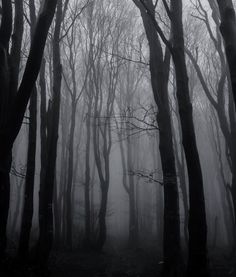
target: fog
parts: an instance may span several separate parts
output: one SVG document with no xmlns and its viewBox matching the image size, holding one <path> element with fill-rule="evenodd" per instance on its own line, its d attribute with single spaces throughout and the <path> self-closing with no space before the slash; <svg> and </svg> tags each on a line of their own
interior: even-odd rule
<svg viewBox="0 0 236 277">
<path fill-rule="evenodd" d="M 1 25 L 0 34 L 0 144 L 0 183 L 1 187 L 0 226 L 0 262 L 2 276 L 109 276 L 162 276 L 166 277 L 195 276 L 234 276 L 236 247 L 235 218 L 236 204 L 235 91 L 234 68 L 230 61 L 235 61 L 235 14 L 233 1 L 172 1 L 133 0 L 67 1 L 16 1 L 12 3 L 2 0 L 0 4 Z"/>
</svg>

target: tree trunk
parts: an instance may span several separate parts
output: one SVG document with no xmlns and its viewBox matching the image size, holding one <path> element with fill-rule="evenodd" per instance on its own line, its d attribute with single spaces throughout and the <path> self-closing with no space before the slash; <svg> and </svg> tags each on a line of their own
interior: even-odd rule
<svg viewBox="0 0 236 277">
<path fill-rule="evenodd" d="M 226 55 L 229 67 L 230 72 L 232 89 L 233 93 L 235 106 L 236 106 L 236 26 L 236 18 L 235 11 L 233 5 L 232 0 L 217 0 L 220 12 L 221 18 L 221 25 L 220 27 L 221 33 L 224 39 Z"/>
<path fill-rule="evenodd" d="M 5 145 L 8 145 L 8 137 L 6 133 L 6 124 L 8 124 L 9 114 L 9 98 L 10 76 L 9 71 L 8 50 L 8 46 L 12 30 L 11 28 L 12 22 L 12 5 L 10 1 L 4 0 L 2 2 L 2 15 L 0 31 L 0 193 L 0 258 L 0 262 L 5 255 L 6 246 L 7 242 L 6 231 L 6 227 L 8 218 L 9 208 L 10 186 L 10 181 L 9 176 L 11 165 L 11 146 L 8 150 Z"/>
<path fill-rule="evenodd" d="M 127 168 L 128 172 L 129 176 L 128 178 L 129 182 L 128 192 L 129 200 L 129 246 L 132 248 L 136 247 L 137 243 L 138 237 L 137 238 L 138 232 L 137 219 L 136 210 L 135 191 L 134 178 L 133 174 L 130 173 L 133 171 L 132 160 L 132 145 L 130 139 L 129 125 L 128 127 L 127 125 Z"/>
<path fill-rule="evenodd" d="M 86 156 L 85 167 L 86 165 L 85 172 L 85 186 L 84 190 L 85 206 L 85 247 L 89 247 L 90 245 L 91 228 L 91 224 L 90 199 L 90 188 L 91 184 L 90 179 L 90 158 L 91 132 L 91 99 L 89 99 L 90 102 L 89 102 L 87 115 L 86 122 L 87 138 L 86 143 Z"/>
<path fill-rule="evenodd" d="M 29 111 L 30 109 L 30 117 L 28 145 L 27 166 L 26 178 L 24 196 L 24 203 L 22 219 L 20 236 L 18 254 L 21 259 L 26 261 L 28 259 L 29 247 L 29 243 L 32 224 L 33 212 L 33 205 L 34 187 L 35 165 L 36 148 L 37 118 L 37 92 L 35 87 L 34 91 L 31 97 Z"/>
<path fill-rule="evenodd" d="M 33 202 L 34 190 L 35 168 L 36 149 L 37 129 L 37 89 L 35 85 L 30 100 L 29 111 L 30 115 L 29 127 L 28 144 L 27 165 L 26 178 L 24 196 L 24 204 L 22 218 L 20 236 L 18 254 L 21 259 L 26 262 L 28 258 L 29 248 L 30 235 L 31 231 L 33 214 Z M 33 35 L 36 22 L 36 17 L 35 10 L 34 1 L 30 1 L 29 4 L 31 24 L 31 40 L 33 39 Z"/>
<path fill-rule="evenodd" d="M 6 228 L 9 205 L 9 192 L 10 190 L 9 175 L 11 164 L 11 153 L 13 144 L 21 127 L 27 105 L 38 75 L 49 28 L 51 24 L 55 10 L 57 0 L 51 0 L 49 1 L 45 1 L 44 6 L 37 23 L 33 40 L 31 44 L 30 50 L 25 69 L 20 86 L 13 105 L 12 112 L 9 116 L 7 127 L 3 126 L 4 119 L 2 116 L 2 111 L 0 111 L 0 185 L 1 189 L 0 202 L 0 257 L 3 258 L 6 246 Z M 1 66 L 6 65 L 6 60 L 8 45 L 11 34 L 12 13 L 11 12 L 11 1 L 6 0 L 2 1 L 3 15 L 4 15 L 1 22 L 0 37 L 0 62 Z M 0 96 L 8 94 L 8 82 L 6 76 L 8 69 L 6 66 L 4 71 L 0 71 L 0 81 L 5 80 L 5 86 L 0 87 L 5 89 L 0 91 Z"/>
<path fill-rule="evenodd" d="M 99 213 L 99 233 L 98 237 L 97 246 L 96 244 L 98 250 L 102 250 L 103 247 L 106 240 L 107 233 L 106 222 L 107 203 L 108 195 L 108 185 L 107 183 L 103 183 L 102 185 L 101 183 L 101 203 Z"/>
<path fill-rule="evenodd" d="M 159 148 L 161 160 L 163 176 L 164 196 L 164 216 L 163 249 L 164 257 L 163 276 L 182 276 L 182 258 L 180 242 L 179 202 L 178 195 L 178 190 L 173 143 L 172 138 L 171 120 L 168 96 L 168 84 L 169 70 L 170 56 L 167 49 L 165 57 L 163 57 L 162 48 L 152 20 L 145 10 L 143 5 L 134 1 L 140 9 L 149 45 L 150 53 L 150 67 L 152 87 L 155 101 L 158 107 L 157 121 L 159 128 Z M 152 1 L 147 1 L 148 8 L 154 19 L 155 17 L 155 8 Z"/>
<path fill-rule="evenodd" d="M 188 83 L 188 77 L 185 59 L 184 46 L 184 39 L 182 19 L 182 0 L 171 0 L 172 20 L 173 44 L 172 51 L 172 55 L 174 63 L 176 75 L 177 93 L 178 106 L 179 110 L 182 133 L 182 141 L 186 159 L 189 181 L 189 202 L 190 206 L 189 215 L 189 246 L 188 269 L 188 276 L 208 276 L 207 245 L 207 230 L 203 181 L 199 156 L 197 147 L 192 112 L 192 106 L 190 98 Z"/>
<path fill-rule="evenodd" d="M 54 33 L 53 48 L 53 98 L 51 107 L 50 114 L 48 129 L 47 145 L 48 157 L 46 165 L 45 179 L 43 184 L 40 188 L 40 205 L 39 212 L 40 210 L 39 219 L 40 219 L 39 223 L 40 231 L 38 243 L 37 247 L 38 249 L 38 262 L 40 266 L 44 268 L 47 264 L 50 252 L 52 247 L 53 241 L 53 194 L 55 179 L 55 175 L 57 152 L 58 129 L 59 127 L 60 103 L 61 77 L 62 79 L 62 68 L 60 58 L 60 49 L 59 45 L 60 37 L 60 33 L 62 17 L 62 0 L 59 0 L 57 6 L 56 21 Z"/>
<path fill-rule="evenodd" d="M 74 157 L 73 153 L 74 149 L 74 136 L 75 126 L 76 108 L 75 99 L 73 100 L 72 98 L 72 103 L 71 122 L 69 140 L 68 161 L 68 179 L 66 193 L 66 212 L 67 232 L 66 239 L 68 247 L 71 248 L 72 246 L 72 228 L 73 224 L 72 219 L 72 191 L 73 181 Z"/>
</svg>

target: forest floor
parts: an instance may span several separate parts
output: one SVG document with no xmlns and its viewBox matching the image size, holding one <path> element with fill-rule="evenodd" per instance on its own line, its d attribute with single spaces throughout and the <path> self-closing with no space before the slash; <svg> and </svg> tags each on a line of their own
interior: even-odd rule
<svg viewBox="0 0 236 277">
<path fill-rule="evenodd" d="M 80 251 L 68 252 L 61 252 L 52 251 L 50 261 L 49 272 L 45 273 L 46 272 L 41 273 L 31 268 L 27 268 L 24 272 L 12 262 L 5 273 L 0 272 L 0 277 L 78 277 L 156 277 L 161 276 L 162 261 L 158 257 L 156 251 L 146 250 L 139 248 L 135 250 L 106 251 L 99 253 L 94 251 L 84 252 Z M 219 255 L 215 255 L 211 260 L 210 264 L 211 274 L 212 277 L 236 277 L 236 264 Z"/>
<path fill-rule="evenodd" d="M 80 253 L 80 252 L 71 253 L 68 255 L 65 253 L 58 255 L 55 251 L 52 255 L 51 265 L 51 269 L 52 277 L 79 277 L 77 276 L 86 277 L 153 277 L 159 276 L 158 272 L 160 272 L 161 266 L 161 261 L 156 260 L 154 253 L 146 251 L 141 249 L 136 250 L 132 251 L 127 250 L 114 253 L 106 253 L 106 252 L 99 254 L 95 252 Z"/>
<path fill-rule="evenodd" d="M 70 253 L 69 255 L 66 253 L 59 253 L 53 252 L 51 262 L 51 276 L 54 277 L 156 277 L 161 276 L 161 271 L 162 263 L 161 259 L 158 259 L 156 252 L 144 250 L 139 248 L 133 251 L 127 250 L 112 253 L 106 252 L 99 254 L 95 252 L 89 252 L 85 253 L 79 252 Z M 211 259 L 210 265 L 211 277 L 236 277 L 236 263 L 228 260 L 220 255 L 214 255 Z"/>
<path fill-rule="evenodd" d="M 67 253 L 59 254 L 55 252 L 53 253 L 51 261 L 51 276 L 54 277 L 127 277 L 156 277 L 161 276 L 162 261 L 156 257 L 156 253 L 152 251 L 148 251 L 141 249 L 137 249 L 135 250 L 125 250 L 110 254 L 105 252 L 101 254 L 95 252 L 81 253 L 77 252 L 68 254 Z M 226 259 L 216 254 L 211 260 L 210 264 L 211 276 L 214 277 L 236 277 L 236 270 L 235 263 Z"/>
</svg>

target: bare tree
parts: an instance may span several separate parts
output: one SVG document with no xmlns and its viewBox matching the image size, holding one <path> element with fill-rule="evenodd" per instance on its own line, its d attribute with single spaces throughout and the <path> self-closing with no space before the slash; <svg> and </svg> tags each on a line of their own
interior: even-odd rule
<svg viewBox="0 0 236 277">
<path fill-rule="evenodd" d="M 25 69 L 22 80 L 17 92 L 16 96 L 9 101 L 1 101 L 8 112 L 1 110 L 1 115 L 0 120 L 1 124 L 0 129 L 0 158 L 0 184 L 1 188 L 0 203 L 0 257 L 4 255 L 6 247 L 6 228 L 9 206 L 9 192 L 10 185 L 9 176 L 11 161 L 11 150 L 16 137 L 19 132 L 23 119 L 26 108 L 39 72 L 41 62 L 48 31 L 52 21 L 57 1 L 55 0 L 45 1 L 45 2 L 37 23 L 33 40 L 31 46 Z M 0 43 L 1 53 L 0 57 L 1 69 L 0 77 L 1 83 L 1 98 L 6 99 L 6 95 L 8 95 L 10 80 L 8 72 L 8 47 L 11 34 L 12 16 L 12 3 L 9 1 L 2 1 L 3 16 L 2 17 L 0 32 Z M 9 103 L 14 103 L 10 107 Z"/>
<path fill-rule="evenodd" d="M 225 49 L 231 78 L 231 82 L 234 99 L 235 104 L 236 106 L 236 27 L 235 29 L 236 23 L 236 17 L 234 8 L 232 0 L 217 0 L 217 1 L 219 8 L 221 19 L 221 24 L 220 28 L 225 44 Z"/>
<path fill-rule="evenodd" d="M 150 55 L 150 67 L 152 87 L 155 101 L 158 107 L 157 119 L 159 130 L 159 149 L 161 157 L 161 161 L 163 174 L 164 192 L 164 237 L 163 241 L 164 263 L 164 269 L 163 267 L 164 276 L 180 276 L 182 269 L 182 257 L 180 243 L 179 203 L 176 170 L 175 164 L 174 149 L 172 139 L 171 119 L 168 95 L 168 86 L 170 62 L 170 53 L 167 47 L 165 53 L 163 54 L 161 43 L 152 20 L 155 20 L 155 6 L 153 1 L 146 1 L 144 6 L 142 1 L 134 1 L 134 2 L 140 10 L 149 45 Z"/>
</svg>

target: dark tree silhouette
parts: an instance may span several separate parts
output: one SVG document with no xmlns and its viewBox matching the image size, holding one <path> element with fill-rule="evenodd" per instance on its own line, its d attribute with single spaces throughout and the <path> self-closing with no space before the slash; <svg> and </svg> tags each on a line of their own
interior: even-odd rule
<svg viewBox="0 0 236 277">
<path fill-rule="evenodd" d="M 45 178 L 41 184 L 39 195 L 40 196 L 39 203 L 39 221 L 40 231 L 37 248 L 38 261 L 41 267 L 47 266 L 49 255 L 52 248 L 53 242 L 53 194 L 55 179 L 56 178 L 55 173 L 57 153 L 58 127 L 59 129 L 60 101 L 61 85 L 62 73 L 62 69 L 60 53 L 60 35 L 62 20 L 62 0 L 58 0 L 54 32 L 53 43 L 53 93 L 51 105 L 49 106 L 49 110 L 47 142 L 47 152 L 48 150 L 47 160 L 45 168 Z"/>
<path fill-rule="evenodd" d="M 33 202 L 34 188 L 35 164 L 36 148 L 37 126 L 37 90 L 35 85 L 30 99 L 29 110 L 29 127 L 28 144 L 27 165 L 26 178 L 25 182 L 24 201 L 23 213 L 22 218 L 20 236 L 18 253 L 21 260 L 27 259 L 28 257 L 29 244 L 33 213 Z M 34 30 L 36 22 L 35 5 L 34 1 L 29 1 L 30 16 L 31 22 L 30 30 L 31 34 L 31 39 L 33 39 Z"/>
<path fill-rule="evenodd" d="M 234 98 L 235 106 L 236 104 L 236 26 L 236 16 L 232 0 L 217 0 L 217 1 L 219 8 L 221 19 L 221 24 L 220 28 L 223 38 L 224 38 L 226 55 L 229 67 L 230 72 L 232 89 Z M 234 193 L 236 193 L 236 188 L 234 188 Z"/>
<path fill-rule="evenodd" d="M 152 87 L 155 101 L 158 107 L 157 120 L 159 128 L 159 146 L 163 175 L 164 197 L 164 237 L 163 241 L 164 257 L 164 266 L 163 270 L 164 276 L 180 276 L 182 271 L 182 262 L 180 242 L 179 204 L 177 180 L 175 162 L 174 149 L 172 139 L 171 119 L 168 95 L 168 85 L 170 62 L 170 53 L 168 48 L 166 48 L 165 56 L 163 53 L 160 41 L 152 20 L 152 17 L 155 21 L 155 7 L 152 0 L 150 0 L 145 2 L 145 6 L 139 1 L 133 1 L 140 9 L 143 22 L 149 44 L 150 56 L 150 67 Z M 150 15 L 147 13 L 146 8 L 149 10 Z"/>
<path fill-rule="evenodd" d="M 189 181 L 189 235 L 189 247 L 188 270 L 188 276 L 208 276 L 207 247 L 207 230 L 205 206 L 203 182 L 202 173 L 194 128 L 192 112 L 192 104 L 190 98 L 188 83 L 188 76 L 185 58 L 183 23 L 182 8 L 182 0 L 172 0 L 170 9 L 168 3 L 163 0 L 163 3 L 171 22 L 172 36 L 171 42 L 168 40 L 158 24 L 146 1 L 140 0 L 141 5 L 143 5 L 155 28 L 159 35 L 170 51 L 173 59 L 176 75 L 176 91 L 182 134 L 182 141 L 187 165 Z"/>
<path fill-rule="evenodd" d="M 9 64 L 8 57 L 8 47 L 11 34 L 12 18 L 12 2 L 7 0 L 2 2 L 2 7 L 3 11 L 0 32 L 0 60 L 1 68 L 0 75 L 1 89 L 0 93 L 1 97 L 4 101 L 1 101 L 1 105 L 3 104 L 7 112 L 1 106 L 0 119 L 1 124 L 0 127 L 0 184 L 1 188 L 0 203 L 0 256 L 3 257 L 5 253 L 6 245 L 6 228 L 9 206 L 9 195 L 10 187 L 9 174 L 11 166 L 11 151 L 15 140 L 21 126 L 26 108 L 39 72 L 45 44 L 49 28 L 51 24 L 54 14 L 57 1 L 55 0 L 45 1 L 43 9 L 39 17 L 35 30 L 34 37 L 31 44 L 30 50 L 25 69 L 20 86 L 15 97 L 10 95 L 9 91 L 10 77 L 8 73 Z M 11 99 L 7 100 L 8 95 Z M 14 103 L 11 106 L 10 103 Z"/>
</svg>

